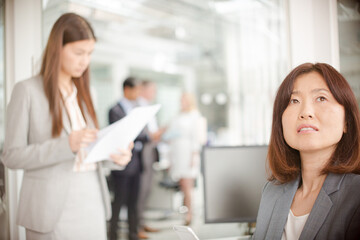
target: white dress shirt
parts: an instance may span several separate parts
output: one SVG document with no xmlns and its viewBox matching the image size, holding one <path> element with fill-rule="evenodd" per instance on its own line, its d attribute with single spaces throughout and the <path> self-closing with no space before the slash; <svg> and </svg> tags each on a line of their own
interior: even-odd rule
<svg viewBox="0 0 360 240">
<path fill-rule="evenodd" d="M 66 109 L 71 123 L 71 127 L 72 131 L 76 131 L 81 130 L 87 127 L 87 125 L 81 112 L 77 99 L 77 89 L 75 85 L 73 84 L 72 86 L 73 90 L 71 94 L 67 94 L 67 92 L 60 88 L 61 93 L 63 97 Z M 80 148 L 80 149 L 77 153 L 75 160 L 75 165 L 74 163 L 73 171 L 78 172 L 88 171 L 92 171 L 96 169 L 96 164 L 94 163 L 86 163 L 86 164 L 82 162 L 86 157 L 87 154 L 84 148 Z"/>
</svg>

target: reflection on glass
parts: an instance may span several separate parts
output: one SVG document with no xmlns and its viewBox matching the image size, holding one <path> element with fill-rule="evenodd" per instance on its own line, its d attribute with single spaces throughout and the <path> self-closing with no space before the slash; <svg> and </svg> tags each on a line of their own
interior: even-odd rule
<svg viewBox="0 0 360 240">
<path fill-rule="evenodd" d="M 208 93 L 203 93 L 200 98 L 201 100 L 201 104 L 206 105 L 212 104 L 211 103 L 213 99 L 212 95 Z"/>
<path fill-rule="evenodd" d="M 227 103 L 227 96 L 223 93 L 218 93 L 215 98 L 215 102 L 220 105 L 223 105 Z"/>
<path fill-rule="evenodd" d="M 277 87 L 289 69 L 288 36 L 286 28 L 286 0 L 272 0 L 254 1 L 250 0 L 228 1 L 215 1 L 211 0 L 197 1 L 174 0 L 120 1 L 108 0 L 104 1 L 76 0 L 48 0 L 44 5 L 43 21 L 44 39 L 47 39 L 48 32 L 57 17 L 70 10 L 86 17 L 94 25 L 97 43 L 93 56 L 92 84 L 97 96 L 97 107 L 98 117 L 102 126 L 106 123 L 108 109 L 114 104 L 121 95 L 121 82 L 130 74 L 136 74 L 140 77 L 139 71 L 154 73 L 155 77 L 148 79 L 156 82 L 158 87 L 157 102 L 163 105 L 158 117 L 159 123 L 166 125 L 178 108 L 179 99 L 183 91 L 195 93 L 199 104 L 199 109 L 208 120 L 209 136 L 213 136 L 209 144 L 267 144 L 270 135 L 272 104 Z M 98 66 L 106 66 L 106 73 L 102 74 Z M 169 78 L 163 77 L 159 81 L 156 76 L 170 76 Z M 180 82 L 172 81 L 173 76 Z"/>
<path fill-rule="evenodd" d="M 359 106 L 360 104 L 360 38 L 360 6 L 359 1 L 353 0 L 338 0 L 337 4 L 338 8 L 338 21 L 339 37 L 340 59 L 340 71 L 349 82 L 356 96 Z"/>
</svg>

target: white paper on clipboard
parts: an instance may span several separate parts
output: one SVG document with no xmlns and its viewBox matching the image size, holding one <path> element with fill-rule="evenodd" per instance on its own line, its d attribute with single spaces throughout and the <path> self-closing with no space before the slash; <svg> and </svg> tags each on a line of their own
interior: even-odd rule
<svg viewBox="0 0 360 240">
<path fill-rule="evenodd" d="M 97 140 L 86 148 L 87 153 L 87 157 L 85 158 L 84 163 L 91 163 L 109 159 L 110 154 L 116 153 L 119 148 L 126 149 L 130 143 L 134 141 L 141 131 L 146 125 L 155 115 L 160 109 L 160 104 L 154 105 L 134 108 L 128 115 L 105 128 L 98 132 L 98 136 Z"/>
</svg>

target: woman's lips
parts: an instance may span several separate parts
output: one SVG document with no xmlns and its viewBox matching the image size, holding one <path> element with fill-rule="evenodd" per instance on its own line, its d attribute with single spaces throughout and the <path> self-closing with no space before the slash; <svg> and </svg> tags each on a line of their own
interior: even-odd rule
<svg viewBox="0 0 360 240">
<path fill-rule="evenodd" d="M 303 132 L 305 132 L 318 131 L 318 128 L 312 125 L 300 125 L 297 129 L 297 131 L 298 133 Z"/>
</svg>

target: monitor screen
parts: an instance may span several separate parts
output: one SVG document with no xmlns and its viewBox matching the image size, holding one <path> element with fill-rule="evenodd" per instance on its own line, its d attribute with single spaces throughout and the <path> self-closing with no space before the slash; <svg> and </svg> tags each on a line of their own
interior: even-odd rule
<svg viewBox="0 0 360 240">
<path fill-rule="evenodd" d="M 202 169 L 204 180 L 204 190 L 205 222 L 208 223 L 241 222 L 255 222 L 261 198 L 261 194 L 267 177 L 265 169 L 267 150 L 268 146 L 241 146 L 237 147 L 204 147 L 202 154 Z"/>
</svg>

